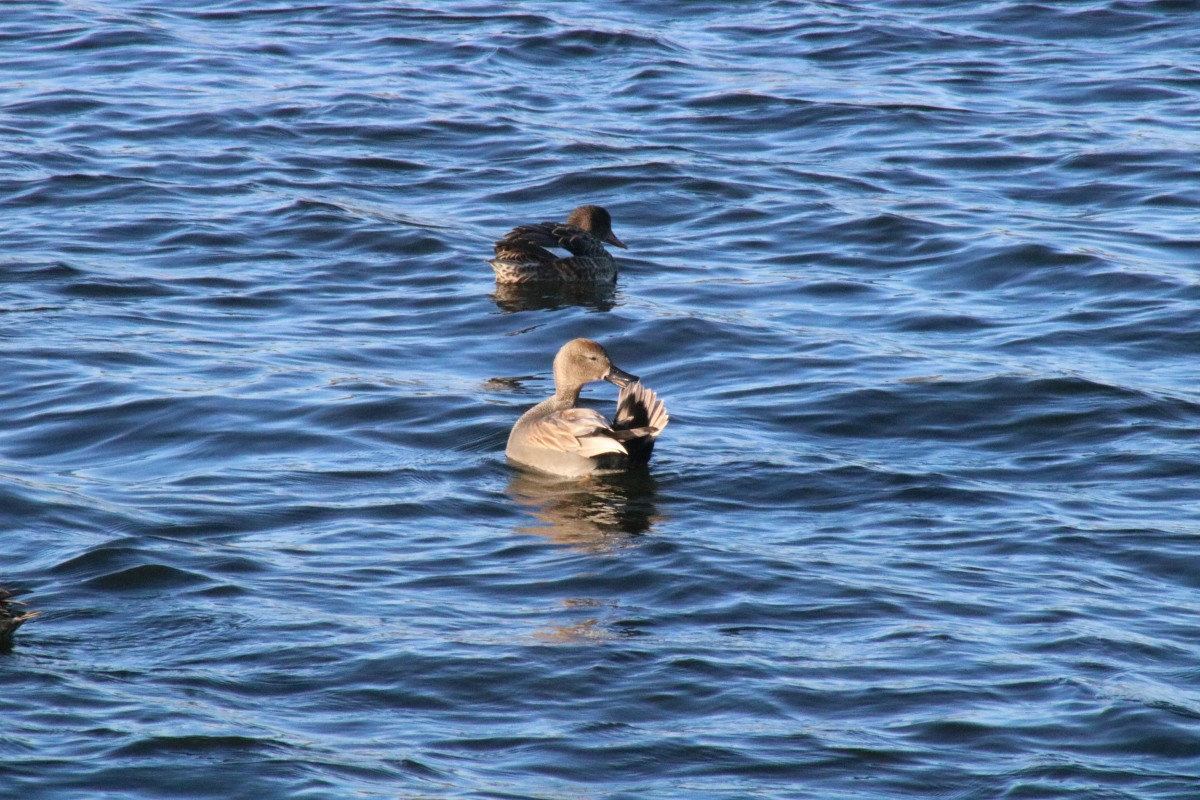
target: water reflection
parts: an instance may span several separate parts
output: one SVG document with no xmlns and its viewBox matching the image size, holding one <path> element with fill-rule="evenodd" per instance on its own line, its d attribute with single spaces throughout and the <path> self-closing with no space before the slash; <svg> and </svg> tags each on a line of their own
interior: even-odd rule
<svg viewBox="0 0 1200 800">
<path fill-rule="evenodd" d="M 616 639 L 617 635 L 604 619 L 615 614 L 620 607 L 616 602 L 587 598 L 566 598 L 561 604 L 564 611 L 568 613 L 583 612 L 591 615 L 580 620 L 567 624 L 546 624 L 534 633 L 535 638 L 545 643 L 562 644 L 590 644 L 607 642 Z"/>
<path fill-rule="evenodd" d="M 534 310 L 550 310 L 573 305 L 600 311 L 609 311 L 615 304 L 615 284 L 600 285 L 583 283 L 577 284 L 559 284 L 531 283 L 527 284 L 496 284 L 496 290 L 492 296 L 498 307 L 506 313 Z"/>
<path fill-rule="evenodd" d="M 518 532 L 544 536 L 557 543 L 588 549 L 609 549 L 627 544 L 630 536 L 644 533 L 660 520 L 655 507 L 656 483 L 649 471 L 641 470 L 570 481 L 529 473 L 514 471 L 507 490 L 510 497 L 519 504 L 528 508 L 536 522 L 518 528 Z"/>
</svg>

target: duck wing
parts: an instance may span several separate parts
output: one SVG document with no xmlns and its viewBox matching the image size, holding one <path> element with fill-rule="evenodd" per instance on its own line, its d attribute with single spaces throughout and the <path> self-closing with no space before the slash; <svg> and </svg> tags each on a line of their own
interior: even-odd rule
<svg viewBox="0 0 1200 800">
<path fill-rule="evenodd" d="M 587 458 L 609 453 L 624 455 L 627 451 L 625 446 L 614 438 L 614 432 L 603 415 L 593 409 L 579 407 L 562 410 L 537 420 L 531 424 L 526 434 L 523 445 L 558 452 L 575 454 Z"/>
<path fill-rule="evenodd" d="M 523 263 L 536 263 L 551 266 L 559 259 L 557 255 L 544 248 L 559 246 L 550 232 L 557 223 L 539 223 L 541 224 L 518 226 L 509 232 L 494 244 L 496 260 Z"/>
<path fill-rule="evenodd" d="M 669 421 L 669 416 L 662 401 L 658 398 L 657 394 L 639 381 L 634 381 L 622 389 L 618 401 L 618 406 L 612 427 L 616 432 L 653 431 L 654 437 L 665 428 Z"/>
<path fill-rule="evenodd" d="M 498 257 L 501 247 L 534 248 L 554 260 L 554 256 L 544 248 L 562 248 L 576 257 L 603 258 L 608 256 L 602 242 L 590 232 L 576 226 L 563 223 L 545 222 L 536 224 L 517 226 L 496 243 Z"/>
<path fill-rule="evenodd" d="M 622 389 L 618 401 L 618 408 L 612 425 L 614 438 L 623 443 L 631 463 L 644 464 L 650 460 L 656 438 L 669 422 L 669 416 L 663 403 L 654 392 L 639 381 L 634 381 Z"/>
</svg>

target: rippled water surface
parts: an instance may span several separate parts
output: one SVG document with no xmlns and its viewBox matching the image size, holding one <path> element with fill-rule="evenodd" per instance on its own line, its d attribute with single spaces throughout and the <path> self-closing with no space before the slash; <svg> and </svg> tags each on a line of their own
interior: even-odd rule
<svg viewBox="0 0 1200 800">
<path fill-rule="evenodd" d="M 793 2 L 320 3 L 153 2 L 5 2 L 0 30 L 0 360 L 0 581 L 42 612 L 0 657 L 0 795 L 27 798 L 997 798 L 1200 798 L 1200 456 L 1200 18 L 1192 2 Z M 574 336 L 592 336 L 664 398 L 672 416 L 648 472 L 563 483 L 522 475 L 504 463 L 503 444 L 514 418 L 551 391 L 550 359 Z M 626 250 L 615 291 L 498 292 L 487 264 L 492 241 L 516 223 L 558 218 L 585 201 L 609 207 Z M 595 383 L 586 401 L 611 411 L 614 388 Z"/>
</svg>

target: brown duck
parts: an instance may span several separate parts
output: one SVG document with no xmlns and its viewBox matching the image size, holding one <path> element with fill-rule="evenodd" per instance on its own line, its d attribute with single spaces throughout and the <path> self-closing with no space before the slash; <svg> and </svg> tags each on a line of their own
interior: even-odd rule
<svg viewBox="0 0 1200 800">
<path fill-rule="evenodd" d="M 489 261 L 495 272 L 497 283 L 512 284 L 535 282 L 613 282 L 617 275 L 616 262 L 605 248 L 604 242 L 623 248 L 628 247 L 612 231 L 611 216 L 606 209 L 593 205 L 583 205 L 572 211 L 565 223 L 547 222 L 518 226 L 495 243 L 495 258 Z M 561 257 L 547 248 L 559 248 L 569 252 L 571 256 Z"/>
</svg>

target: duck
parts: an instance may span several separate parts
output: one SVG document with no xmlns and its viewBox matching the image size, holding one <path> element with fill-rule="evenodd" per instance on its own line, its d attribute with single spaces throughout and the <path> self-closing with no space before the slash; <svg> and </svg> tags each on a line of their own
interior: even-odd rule
<svg viewBox="0 0 1200 800">
<path fill-rule="evenodd" d="M 38 615 L 39 612 L 21 612 L 15 606 L 24 605 L 19 601 L 15 600 L 13 593 L 0 586 L 0 648 L 6 649 L 11 644 L 14 633 L 26 621 Z"/>
<path fill-rule="evenodd" d="M 621 471 L 646 465 L 650 460 L 656 439 L 670 420 L 666 408 L 655 392 L 642 384 L 639 378 L 618 368 L 602 345 L 590 339 L 578 338 L 568 342 L 560 348 L 553 361 L 555 394 L 525 412 L 515 423 L 508 438 L 505 452 L 509 462 L 517 466 L 561 477 L 578 478 L 601 472 Z M 595 409 L 577 406 L 582 386 L 599 379 L 611 382 L 621 389 L 612 423 Z"/>
<path fill-rule="evenodd" d="M 611 283 L 617 279 L 617 264 L 603 243 L 626 249 L 627 245 L 613 233 L 611 216 L 605 208 L 595 205 L 582 205 L 571 212 L 565 223 L 547 222 L 517 226 L 494 244 L 495 258 L 488 262 L 494 270 L 497 282 L 503 284 L 518 284 L 534 282 L 576 282 Z M 559 247 L 571 253 L 569 257 L 560 257 L 546 248 Z"/>
</svg>

